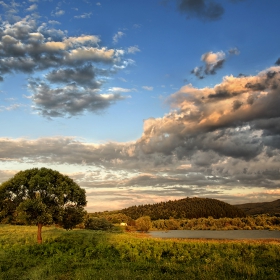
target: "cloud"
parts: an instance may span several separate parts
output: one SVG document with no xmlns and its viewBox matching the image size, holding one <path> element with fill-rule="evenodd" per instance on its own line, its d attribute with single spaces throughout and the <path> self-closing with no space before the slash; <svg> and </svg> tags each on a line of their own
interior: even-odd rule
<svg viewBox="0 0 280 280">
<path fill-rule="evenodd" d="M 208 52 L 202 55 L 201 59 L 204 63 L 205 61 L 205 68 L 204 73 L 207 75 L 212 74 L 210 75 L 216 74 L 216 70 L 222 67 L 225 60 L 225 53 L 222 51 L 216 53 L 210 52 Z"/>
<path fill-rule="evenodd" d="M 18 139 L 0 138 L 0 163 L 11 163 L 15 166 L 30 164 L 34 166 L 67 166 L 67 170 L 80 168 L 81 172 L 70 174 L 80 185 L 87 189 L 90 205 L 94 205 L 92 197 L 105 201 L 123 196 L 122 206 L 132 205 L 126 200 L 133 192 L 135 205 L 141 203 L 150 197 L 163 200 L 188 196 L 213 197 L 233 203 L 241 203 L 246 199 L 256 200 L 261 199 L 271 200 L 279 195 L 280 185 L 280 174 L 279 170 L 280 156 L 280 115 L 278 107 L 280 100 L 280 67 L 275 66 L 267 69 L 254 76 L 243 76 L 239 77 L 227 76 L 218 84 L 211 88 L 196 88 L 190 85 L 185 86 L 168 98 L 172 111 L 160 118 L 148 118 L 144 123 L 142 136 L 138 140 L 125 143 L 109 142 L 101 144 L 87 143 L 73 137 L 54 137 L 34 139 Z M 100 95 L 97 90 L 89 93 L 77 86 L 62 88 L 53 88 L 37 80 L 34 89 L 43 89 L 32 94 L 36 105 L 41 104 L 41 113 L 48 115 L 56 114 L 69 115 L 75 114 L 92 110 L 97 100 L 106 107 L 105 97 L 114 102 L 116 94 L 132 90 L 123 88 L 111 88 L 107 95 Z M 66 73 L 60 72 L 60 76 L 65 78 Z M 78 107 L 83 102 L 90 105 Z M 71 76 L 77 73 L 71 71 Z"/>
<path fill-rule="evenodd" d="M 218 2 L 220 1 L 212 0 L 176 0 L 178 9 L 180 12 L 186 14 L 188 18 L 192 17 L 196 17 L 205 21 L 213 21 L 221 19 L 221 18 L 225 11 L 223 5 Z M 245 1 L 247 0 L 228 0 L 228 2 L 236 3 Z"/>
<path fill-rule="evenodd" d="M 113 42 L 114 44 L 118 43 L 119 39 L 123 37 L 123 36 L 126 34 L 120 31 L 118 31 L 113 37 Z"/>
<path fill-rule="evenodd" d="M 13 104 L 9 106 L 0 106 L 0 112 L 5 111 L 12 111 L 24 106 L 25 105 L 19 104 Z"/>
<path fill-rule="evenodd" d="M 44 71 L 48 71 L 41 80 L 37 81 L 31 77 L 28 87 L 32 94 L 30 98 L 34 104 L 33 108 L 43 116 L 48 117 L 60 117 L 76 115 L 85 112 L 99 112 L 117 101 L 125 99 L 117 94 L 104 94 L 98 91 L 104 83 L 106 78 L 125 68 L 134 61 L 130 60 L 123 60 L 124 51 L 116 49 L 109 49 L 105 47 L 98 47 L 101 41 L 99 36 L 91 35 L 82 35 L 74 37 L 67 36 L 67 32 L 51 28 L 45 23 L 38 26 L 36 20 L 28 16 L 12 24 L 7 21 L 2 22 L 1 26 L 2 30 L 0 37 L 1 60 L 0 63 L 0 79 L 3 80 L 6 75 L 19 72 L 31 75 L 36 72 Z M 65 102 L 64 106 L 61 102 Z"/>
<path fill-rule="evenodd" d="M 17 173 L 17 171 L 7 170 L 0 170 L 0 183 L 4 182 L 8 180 Z"/>
<path fill-rule="evenodd" d="M 137 52 L 140 52 L 140 50 L 137 45 L 133 46 L 132 46 L 128 48 L 128 53 L 132 53 L 133 54 Z"/>
<path fill-rule="evenodd" d="M 215 53 L 211 51 L 210 52 L 204 53 L 201 57 L 201 61 L 203 61 L 205 65 L 203 66 L 199 66 L 194 68 L 191 72 L 193 74 L 198 78 L 200 79 L 204 79 L 206 74 L 207 75 L 214 75 L 218 69 L 222 68 L 225 62 L 226 58 L 226 54 L 222 51 L 220 51 Z M 239 52 L 237 48 L 233 48 L 228 51 L 228 53 L 232 55 L 235 54 L 235 55 L 239 54 Z"/>
<path fill-rule="evenodd" d="M 27 11 L 30 11 L 28 12 L 36 10 L 38 8 L 37 4 L 35 4 L 31 5 L 28 9 L 27 7 Z"/>
<path fill-rule="evenodd" d="M 146 120 L 144 126 L 144 132 L 139 144 L 146 153 L 152 153 L 156 151 L 161 153 L 170 154 L 174 153 L 178 156 L 191 156 L 196 149 L 206 151 L 214 151 L 221 156 L 229 156 L 235 158 L 251 159 L 263 152 L 264 139 L 266 139 L 265 134 L 269 134 L 274 139 L 279 131 L 272 126 L 280 116 L 276 108 L 280 101 L 279 88 L 280 67 L 272 67 L 254 76 L 236 78 L 231 76 L 225 77 L 222 83 L 217 85 L 213 88 L 208 88 L 198 89 L 188 85 L 181 88 L 181 90 L 171 96 L 170 101 L 173 107 L 178 108 L 177 110 L 168 114 L 162 118 Z M 261 120 L 263 125 L 259 125 Z"/>
<path fill-rule="evenodd" d="M 186 13 L 189 17 L 191 17 L 195 16 L 204 20 L 210 20 L 208 21 L 216 20 L 220 19 L 224 12 L 224 10 L 223 6 L 215 1 L 199 0 L 179 0 L 178 3 L 178 8 L 182 13 Z"/>
<path fill-rule="evenodd" d="M 53 20 L 49 20 L 48 23 L 50 24 L 57 25 L 62 24 L 60 22 Z"/>
<path fill-rule="evenodd" d="M 132 89 L 117 87 L 112 87 L 111 89 L 110 87 L 108 91 L 110 92 L 119 93 L 124 93 L 134 91 L 136 91 L 136 89 L 132 88 Z"/>
<path fill-rule="evenodd" d="M 239 55 L 240 53 L 239 49 L 235 47 L 230 49 L 229 48 L 228 53 L 231 55 Z"/>
<path fill-rule="evenodd" d="M 58 17 L 64 15 L 65 13 L 65 11 L 61 9 L 58 8 L 60 7 L 56 7 L 55 11 L 52 11 L 51 15 L 54 16 Z"/>
<path fill-rule="evenodd" d="M 97 113 L 107 108 L 111 105 L 118 101 L 125 99 L 125 98 L 118 94 L 106 94 L 98 93 L 97 89 L 84 88 L 78 87 L 75 83 L 66 85 L 66 86 L 58 88 L 51 88 L 50 85 L 40 81 L 30 80 L 28 87 L 32 94 L 31 98 L 34 104 L 34 109 L 42 116 L 51 118 L 56 117 L 61 117 L 79 115 L 86 112 Z M 63 77 L 65 73 L 63 73 L 62 76 Z"/>
<path fill-rule="evenodd" d="M 67 68 L 55 70 L 53 70 L 47 74 L 46 73 L 46 78 L 49 82 L 53 83 L 57 83 L 68 84 L 73 82 L 80 86 L 84 86 L 89 87 L 92 89 L 97 89 L 101 87 L 102 83 L 96 81 L 95 78 L 96 75 L 94 67 L 90 64 L 79 67 L 73 68 Z M 98 74 L 98 70 L 96 70 L 97 72 Z"/>
<path fill-rule="evenodd" d="M 277 58 L 279 59 L 275 62 L 275 66 L 276 65 L 280 66 L 280 58 Z"/>
<path fill-rule="evenodd" d="M 151 86 L 142 86 L 142 88 L 148 91 L 152 91 L 153 89 L 153 87 Z"/>
<path fill-rule="evenodd" d="M 91 12 L 89 13 L 85 13 L 81 15 L 74 16 L 74 18 L 81 19 L 90 18 L 92 14 Z"/>
</svg>

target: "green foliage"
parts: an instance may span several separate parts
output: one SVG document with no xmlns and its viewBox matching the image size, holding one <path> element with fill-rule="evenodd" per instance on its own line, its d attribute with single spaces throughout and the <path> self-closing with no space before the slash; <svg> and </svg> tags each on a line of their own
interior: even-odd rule
<svg viewBox="0 0 280 280">
<path fill-rule="evenodd" d="M 112 228 L 113 226 L 113 224 L 109 222 L 104 218 L 90 217 L 88 217 L 85 222 L 85 227 L 86 229 L 95 230 L 108 230 Z"/>
<path fill-rule="evenodd" d="M 246 215 L 254 215 L 269 214 L 273 216 L 280 216 L 280 199 L 270 202 L 254 203 L 250 203 L 235 205 L 236 207 L 240 209 L 246 213 Z"/>
<path fill-rule="evenodd" d="M 0 218 L 2 223 L 4 222 L 26 224 L 33 224 L 38 225 L 38 242 L 41 243 L 41 229 L 43 225 L 49 225 L 54 223 L 63 225 L 68 229 L 73 228 L 74 224 L 80 221 L 84 214 L 82 209 L 86 204 L 85 190 L 81 189 L 72 179 L 53 170 L 45 168 L 36 168 L 18 172 L 13 178 L 0 185 Z"/>
<path fill-rule="evenodd" d="M 29 224 L 36 224 L 41 223 L 45 225 L 53 223 L 59 223 L 62 219 L 65 206 L 73 206 L 82 207 L 86 205 L 85 191 L 78 186 L 74 181 L 67 176 L 63 175 L 56 171 L 45 168 L 35 168 L 18 172 L 13 178 L 3 183 L 0 187 L 0 217 L 3 219 L 10 215 L 10 218 L 18 221 L 22 219 L 25 222 Z"/>
<path fill-rule="evenodd" d="M 280 230 L 280 217 L 273 217 L 266 215 L 260 215 L 255 217 L 231 218 L 224 218 L 214 219 L 213 217 L 193 219 L 163 219 L 152 221 L 152 228 L 155 230 L 239 230 L 276 230 Z"/>
<path fill-rule="evenodd" d="M 52 227 L 45 227 L 45 243 L 38 247 L 34 238 L 36 227 L 22 226 L 0 225 L 0 279 L 43 280 L 65 279 L 69 280 L 80 279 L 86 280 L 99 279 L 109 280 L 114 279 L 146 279 L 150 280 L 159 279 L 198 279 L 249 279 L 253 280 L 266 279 L 278 279 L 280 272 L 279 264 L 280 260 L 279 248 L 280 243 L 275 241 L 273 243 L 261 242 L 228 241 L 230 242 L 177 240 L 164 240 L 148 238 L 133 234 L 114 234 L 100 231 L 82 230 L 65 231 Z"/>
<path fill-rule="evenodd" d="M 144 216 L 139 218 L 136 220 L 136 229 L 143 232 L 148 232 L 152 226 L 151 218 L 148 216 Z"/>
<path fill-rule="evenodd" d="M 26 224 L 32 225 L 33 223 L 34 225 L 41 224 L 45 224 L 43 225 L 51 224 L 53 220 L 52 218 L 51 211 L 49 211 L 48 207 L 43 203 L 41 198 L 39 197 L 34 198 L 36 199 L 27 199 L 22 201 L 16 209 L 17 214 L 16 218 L 19 223 L 22 222 Z"/>
<path fill-rule="evenodd" d="M 187 219 L 212 216 L 214 218 L 228 217 L 232 218 L 237 217 L 245 217 L 245 213 L 241 210 L 229 204 L 215 199 L 201 198 L 186 198 L 180 200 L 164 202 L 148 205 L 133 206 L 119 211 L 121 213 L 125 214 L 133 219 L 137 219 L 142 216 L 150 216 L 152 220 L 164 219 L 168 219 L 171 217 L 178 219 L 189 218 Z"/>
<path fill-rule="evenodd" d="M 83 207 L 79 206 L 67 205 L 64 209 L 61 222 L 60 223 L 61 226 L 65 229 L 70 230 L 74 228 L 77 225 L 83 222 L 86 212 Z"/>
</svg>

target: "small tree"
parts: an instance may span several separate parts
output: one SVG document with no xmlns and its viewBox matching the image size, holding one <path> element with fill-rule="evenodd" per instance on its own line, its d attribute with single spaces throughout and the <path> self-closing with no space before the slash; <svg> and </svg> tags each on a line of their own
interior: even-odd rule
<svg viewBox="0 0 280 280">
<path fill-rule="evenodd" d="M 86 229 L 95 230 L 108 230 L 112 228 L 113 226 L 113 224 L 105 219 L 105 218 L 92 217 L 88 217 L 85 222 L 85 227 Z"/>
<path fill-rule="evenodd" d="M 38 244 L 42 243 L 42 238 L 41 233 L 43 225 L 49 225 L 54 223 L 59 224 L 68 229 L 73 228 L 74 224 L 80 222 L 81 218 L 84 214 L 83 208 L 86 204 L 86 198 L 85 191 L 69 177 L 61 174 L 59 172 L 45 168 L 35 168 L 18 172 L 13 178 L 3 183 L 0 187 L 0 220 L 12 222 L 23 222 L 27 224 L 34 224 L 38 226 L 37 239 Z"/>
<path fill-rule="evenodd" d="M 71 230 L 77 225 L 83 222 L 84 221 L 84 217 L 86 214 L 86 212 L 82 206 L 78 206 L 68 205 L 70 206 L 66 206 L 63 213 L 62 220 L 60 224 L 67 230 Z"/>
<path fill-rule="evenodd" d="M 151 218 L 148 216 L 144 216 L 139 218 L 136 220 L 136 229 L 143 232 L 148 232 L 149 230 L 152 226 Z"/>
</svg>

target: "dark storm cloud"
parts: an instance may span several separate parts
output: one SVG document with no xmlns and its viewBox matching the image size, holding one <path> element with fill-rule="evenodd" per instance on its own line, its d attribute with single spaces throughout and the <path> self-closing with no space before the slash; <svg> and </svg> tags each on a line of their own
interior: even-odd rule
<svg viewBox="0 0 280 280">
<path fill-rule="evenodd" d="M 189 16 L 191 17 L 195 16 L 204 20 L 210 20 L 208 21 L 216 20 L 220 19 L 224 12 L 224 10 L 223 6 L 218 3 L 214 1 L 200 0 L 179 0 L 178 3 L 178 8 L 182 13 L 186 13 L 189 18 Z"/>
</svg>

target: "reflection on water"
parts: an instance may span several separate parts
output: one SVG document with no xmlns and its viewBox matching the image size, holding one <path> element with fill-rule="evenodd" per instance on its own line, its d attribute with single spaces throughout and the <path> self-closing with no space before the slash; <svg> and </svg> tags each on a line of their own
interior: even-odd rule
<svg viewBox="0 0 280 280">
<path fill-rule="evenodd" d="M 152 231 L 148 233 L 153 237 L 162 238 L 194 238 L 215 239 L 280 239 L 280 231 L 258 230 L 226 230 L 222 231 L 198 230 L 170 230 L 168 231 Z"/>
</svg>

